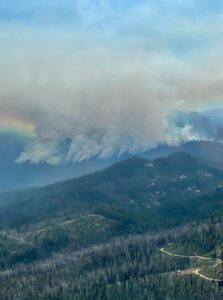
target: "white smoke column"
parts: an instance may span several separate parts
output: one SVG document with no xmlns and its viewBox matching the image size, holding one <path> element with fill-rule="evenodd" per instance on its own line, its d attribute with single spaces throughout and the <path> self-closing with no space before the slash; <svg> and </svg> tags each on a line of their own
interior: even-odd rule
<svg viewBox="0 0 223 300">
<path fill-rule="evenodd" d="M 65 49 L 54 51 L 51 56 L 51 47 L 42 49 L 32 49 L 33 57 L 28 57 L 26 50 L 12 61 L 14 73 L 12 77 L 11 64 L 2 78 L 0 85 L 1 99 L 5 99 L 0 105 L 9 114 L 13 113 L 22 116 L 28 120 L 32 120 L 36 129 L 36 139 L 29 142 L 17 162 L 29 161 L 34 163 L 45 162 L 56 164 L 68 161 L 81 161 L 96 155 L 105 158 L 126 153 L 133 153 L 144 150 L 160 141 L 165 140 L 166 117 L 175 105 L 175 89 L 165 83 L 162 77 L 158 59 L 145 53 L 129 53 L 125 51 L 113 52 L 106 48 L 101 47 L 89 50 Z M 68 149 L 63 147 L 65 139 L 70 141 Z M 9 86 L 14 86 L 11 90 Z"/>
<path fill-rule="evenodd" d="M 199 105 L 206 101 L 210 101 L 209 97 L 213 88 L 216 87 L 216 93 L 212 93 L 213 99 L 217 99 L 223 89 L 220 83 L 220 66 L 214 63 L 212 57 L 208 59 L 201 57 L 197 63 L 193 61 L 186 63 L 178 59 L 174 59 L 167 55 L 155 54 L 142 49 L 116 48 L 101 46 L 89 46 L 77 47 L 65 40 L 60 49 L 58 45 L 64 40 L 55 40 L 55 45 L 46 42 L 19 47 L 17 55 L 5 52 L 1 57 L 0 84 L 0 110 L 4 115 L 17 116 L 34 124 L 35 128 L 36 139 L 28 141 L 17 162 L 29 161 L 33 163 L 45 162 L 55 164 L 72 161 L 81 161 L 96 156 L 103 158 L 146 150 L 159 142 L 168 141 L 175 132 L 168 132 L 168 115 L 183 103 L 183 108 Z M 207 65 L 217 69 L 216 73 L 203 75 L 205 60 Z M 208 81 L 212 75 L 211 84 L 207 85 Z M 201 94 L 204 87 L 205 94 Z"/>
</svg>

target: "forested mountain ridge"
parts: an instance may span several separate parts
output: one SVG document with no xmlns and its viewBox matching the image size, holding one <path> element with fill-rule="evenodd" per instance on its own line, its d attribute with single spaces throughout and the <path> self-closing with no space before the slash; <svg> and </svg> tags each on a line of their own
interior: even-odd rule
<svg viewBox="0 0 223 300">
<path fill-rule="evenodd" d="M 104 170 L 76 179 L 70 180 L 41 188 L 4 193 L 0 194 L 0 226 L 16 225 L 48 219 L 60 213 L 69 213 L 73 211 L 76 213 L 94 213 L 101 214 L 105 216 L 118 218 L 119 215 L 124 213 L 129 214 L 129 219 L 137 220 L 137 215 L 139 219 L 147 219 L 151 214 L 161 220 L 165 219 L 165 214 L 169 214 L 170 224 L 172 217 L 169 208 L 178 208 L 185 218 L 190 218 L 191 208 L 190 203 L 193 202 L 193 207 L 196 207 L 198 215 L 203 212 L 199 209 L 200 197 L 216 190 L 220 189 L 219 194 L 223 185 L 223 172 L 214 168 L 201 164 L 199 161 L 184 153 L 177 153 L 165 158 L 161 158 L 153 160 L 148 160 L 140 158 L 133 158 L 116 164 Z M 202 204 L 212 206 L 214 211 L 214 203 L 207 200 L 202 200 Z M 215 203 L 218 207 L 221 203 Z"/>
<path fill-rule="evenodd" d="M 223 219 L 208 219 L 201 224 L 195 223 L 171 230 L 165 230 L 155 234 L 132 235 L 115 239 L 111 238 L 109 242 L 101 243 L 76 250 L 72 244 L 66 251 L 52 252 L 51 257 L 36 261 L 24 261 L 0 271 L 0 294 L 3 299 L 75 299 L 79 300 L 96 299 L 136 299 L 172 299 L 176 300 L 187 299 L 222 299 L 223 294 L 220 270 L 218 254 L 209 260 L 202 260 L 186 257 L 188 254 L 187 243 L 192 244 L 196 255 L 212 256 L 208 251 L 203 254 L 200 250 L 200 244 L 196 242 L 196 238 L 212 244 L 208 249 L 213 249 L 213 238 L 214 228 L 218 227 L 216 243 L 223 238 L 222 223 Z M 163 247 L 176 253 L 185 251 L 178 256 L 168 255 L 162 252 Z M 213 232 L 208 238 L 207 233 Z M 209 278 L 217 278 L 211 281 Z M 191 239 L 189 237 L 193 231 Z"/>
<path fill-rule="evenodd" d="M 136 157 L 116 164 L 104 170 L 79 178 L 40 188 L 3 193 L 0 196 L 0 298 L 7 299 L 74 299 L 80 300 L 91 299 L 193 299 L 222 299 L 221 280 L 221 267 L 219 263 L 222 251 L 223 229 L 223 172 L 205 164 L 185 153 L 175 153 L 166 158 L 150 160 Z M 188 255 L 202 255 L 210 258 L 207 263 L 191 260 Z M 216 278 L 215 282 L 208 281 L 200 276 Z M 160 250 L 164 249 L 177 256 L 167 254 Z"/>
<path fill-rule="evenodd" d="M 175 145 L 161 144 L 156 147 L 145 152 L 140 155 L 141 157 L 149 159 L 152 159 L 160 157 L 166 157 L 172 154 L 179 152 L 183 152 L 188 154 L 196 158 L 196 159 L 203 160 L 210 165 L 214 166 L 218 168 L 223 168 L 223 164 L 222 160 L 223 154 L 223 144 L 219 142 L 213 141 L 204 141 L 200 140 L 202 141 L 191 141 L 183 143 L 178 144 L 180 145 Z"/>
</svg>

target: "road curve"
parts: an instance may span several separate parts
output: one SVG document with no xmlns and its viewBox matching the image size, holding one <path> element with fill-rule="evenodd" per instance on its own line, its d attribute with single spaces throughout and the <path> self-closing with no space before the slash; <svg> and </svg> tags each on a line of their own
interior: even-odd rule
<svg viewBox="0 0 223 300">
<path fill-rule="evenodd" d="M 176 257 L 188 258 L 192 259 L 195 258 L 205 260 L 212 260 L 214 259 L 206 257 L 200 256 L 191 256 L 181 255 L 175 254 L 165 250 L 164 248 L 161 248 L 160 251 L 165 254 Z M 199 268 L 197 269 L 192 269 L 190 270 L 190 274 L 193 274 L 198 276 L 203 279 L 213 282 L 223 282 L 223 279 L 216 279 L 208 277 L 200 273 L 200 269 Z M 215 266 L 216 266 L 223 262 L 219 259 L 218 258 L 217 263 Z"/>
<path fill-rule="evenodd" d="M 216 279 L 208 277 L 200 273 L 200 269 L 195 269 L 194 271 L 193 269 L 191 273 L 196 275 L 202 278 L 212 282 L 223 282 L 223 278 L 222 280 L 220 279 Z"/>
</svg>

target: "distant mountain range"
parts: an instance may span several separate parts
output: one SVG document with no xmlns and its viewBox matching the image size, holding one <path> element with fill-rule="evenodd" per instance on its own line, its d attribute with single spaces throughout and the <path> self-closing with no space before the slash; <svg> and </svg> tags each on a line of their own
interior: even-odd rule
<svg viewBox="0 0 223 300">
<path fill-rule="evenodd" d="M 36 186 L 42 186 L 67 179 L 84 175 L 103 169 L 115 163 L 130 157 L 131 156 L 115 157 L 110 159 L 104 160 L 95 157 L 87 161 L 73 163 L 69 163 L 55 166 L 44 163 L 40 164 L 20 163 L 22 164 L 14 163 L 22 149 L 21 145 L 18 143 L 13 143 L 8 139 L 4 139 L 0 138 L 0 191 L 11 189 L 26 188 Z M 178 146 L 171 146 L 166 144 L 160 145 L 144 153 L 138 153 L 137 156 L 143 158 L 152 159 L 160 157 L 166 157 L 171 154 L 178 152 L 184 152 L 189 154 L 196 158 L 202 159 L 206 162 L 218 168 L 223 168 L 223 144 L 215 142 L 197 141 L 182 144 Z"/>
<path fill-rule="evenodd" d="M 222 190 L 223 184 L 223 171 L 205 165 L 198 160 L 185 153 L 175 153 L 165 158 L 161 158 L 150 160 L 139 158 L 134 158 L 123 161 L 112 166 L 104 170 L 76 179 L 69 180 L 45 187 L 4 193 L 0 194 L 0 222 L 2 225 L 7 224 L 15 224 L 45 220 L 63 212 L 64 214 L 68 211 L 74 211 L 77 213 L 93 213 L 102 215 L 111 218 L 120 218 L 120 222 L 124 225 L 126 216 L 129 224 L 129 222 L 135 224 L 140 223 L 144 223 L 148 226 L 156 226 L 169 225 L 179 222 L 209 214 L 211 210 L 215 211 L 223 207 L 221 202 L 217 203 L 215 198 L 209 201 L 201 196 L 208 195 L 218 189 Z"/>
<path fill-rule="evenodd" d="M 155 296 L 150 299 L 165 299 L 167 290 L 171 299 L 222 299 L 222 292 L 217 285 L 221 283 L 221 261 L 223 229 L 223 171 L 205 164 L 203 160 L 182 152 L 177 152 L 165 157 L 150 159 L 136 157 L 119 162 L 103 170 L 78 178 L 71 179 L 48 186 L 0 193 L 0 299 L 38 299 L 37 295 L 41 295 L 40 299 L 135 299 L 146 299 L 151 291 Z M 210 280 L 205 281 L 201 276 L 216 279 L 216 289 L 212 289 L 215 283 Z M 204 259 L 189 259 L 189 255 L 202 255 Z M 10 290 L 13 297 L 5 298 Z M 201 286 L 200 290 L 191 288 Z M 160 288 L 164 286 L 165 292 Z"/>
<path fill-rule="evenodd" d="M 171 154 L 178 152 L 183 152 L 191 155 L 192 156 L 201 160 L 203 160 L 207 163 L 212 164 L 216 167 L 222 168 L 223 166 L 223 144 L 217 142 L 203 141 L 193 141 L 189 142 L 183 143 L 179 145 L 172 145 L 162 144 L 146 152 L 139 156 L 149 159 L 153 159 L 159 157 L 166 157 Z"/>
<path fill-rule="evenodd" d="M 32 164 L 28 162 L 24 163 L 16 163 L 15 161 L 19 156 L 23 149 L 22 142 L 19 140 L 14 140 L 14 137 L 12 138 L 4 136 L 0 136 L 0 191 L 11 189 L 24 188 L 35 186 L 41 186 L 64 180 L 70 178 L 76 177 L 96 171 L 107 167 L 115 161 L 113 159 L 109 160 L 101 160 L 96 158 L 86 161 L 74 163 L 70 163 L 58 165 L 50 165 L 46 163 Z"/>
</svg>

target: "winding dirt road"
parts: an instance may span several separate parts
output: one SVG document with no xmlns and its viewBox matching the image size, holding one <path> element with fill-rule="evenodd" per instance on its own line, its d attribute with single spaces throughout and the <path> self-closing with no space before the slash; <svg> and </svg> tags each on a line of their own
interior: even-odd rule
<svg viewBox="0 0 223 300">
<path fill-rule="evenodd" d="M 180 273 L 186 275 L 190 274 L 193 274 L 198 276 L 203 279 L 213 282 L 223 282 L 223 279 L 216 279 L 208 277 L 200 273 L 201 269 L 197 268 L 198 269 L 195 269 L 185 270 Z M 181 255 L 175 254 L 165 250 L 164 248 L 161 248 L 160 251 L 165 254 L 176 257 L 188 258 L 192 259 L 194 258 L 211 261 L 214 259 L 210 258 L 201 256 L 191 256 Z M 214 266 L 220 265 L 222 262 L 219 258 Z"/>
<path fill-rule="evenodd" d="M 171 256 L 186 258 L 190 258 L 191 259 L 195 258 L 204 260 L 208 260 L 210 261 L 214 259 L 206 257 L 200 256 L 192 256 L 180 255 L 169 252 L 165 250 L 163 249 L 165 248 L 161 248 L 160 251 Z"/>
<path fill-rule="evenodd" d="M 206 280 L 213 282 L 223 282 L 223 279 L 216 279 L 208 277 L 200 273 L 200 269 L 194 269 L 196 270 L 192 270 L 192 274 L 198 275 L 200 277 Z"/>
</svg>

